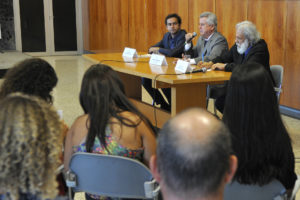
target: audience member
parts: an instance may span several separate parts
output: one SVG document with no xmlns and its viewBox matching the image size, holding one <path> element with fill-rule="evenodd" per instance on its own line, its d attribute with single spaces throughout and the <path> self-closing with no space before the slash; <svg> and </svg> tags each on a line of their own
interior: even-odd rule
<svg viewBox="0 0 300 200">
<path fill-rule="evenodd" d="M 35 97 L 31 97 L 20 94 L 12 94 L 0 101 L 0 161 L 0 191 L 5 193 L 6 196 L 2 199 L 19 199 L 26 200 L 51 199 L 57 196 L 57 185 L 55 172 L 60 162 L 59 156 L 61 155 L 62 142 L 60 121 L 56 111 L 52 110 L 51 106 L 43 101 Z"/>
<path fill-rule="evenodd" d="M 52 104 L 53 99 L 51 93 L 53 89 L 56 85 L 58 80 L 55 72 L 51 65 L 47 62 L 41 59 L 37 58 L 30 58 L 32 59 L 27 59 L 15 65 L 13 68 L 9 69 L 4 78 L 5 79 L 0 89 L 0 99 L 5 98 L 8 94 L 16 92 L 21 92 L 25 94 L 37 96 Z"/>
<path fill-rule="evenodd" d="M 74 152 L 85 152 L 107 154 L 123 156 L 133 158 L 141 161 L 148 165 L 150 158 L 155 152 L 156 148 L 155 133 L 152 125 L 146 117 L 141 114 L 132 104 L 128 98 L 126 98 L 123 84 L 115 71 L 108 66 L 100 64 L 96 64 L 91 66 L 86 72 L 83 78 L 80 94 L 80 102 L 85 114 L 77 118 L 68 132 L 65 144 L 64 165 L 66 170 L 68 170 L 70 158 Z M 101 197 L 87 194 L 86 199 L 97 199 Z"/>
<path fill-rule="evenodd" d="M 239 160 L 239 165 L 234 179 L 242 184 L 254 184 L 263 185 L 268 183 L 273 179 L 277 179 L 284 185 L 287 190 L 292 190 L 296 179 L 294 164 L 294 156 L 289 135 L 282 121 L 279 110 L 277 99 L 269 73 L 265 69 L 262 65 L 255 63 L 248 63 L 236 67 L 232 74 L 227 90 L 226 103 L 224 111 L 223 120 L 231 132 L 233 149 Z"/>
<path fill-rule="evenodd" d="M 225 184 L 231 181 L 237 167 L 237 158 L 232 154 L 231 147 L 230 133 L 224 124 L 207 111 L 200 109 L 193 108 L 185 111 L 179 114 L 170 120 L 164 125 L 159 134 L 158 141 L 157 154 L 151 158 L 150 167 L 153 175 L 160 185 L 164 200 L 177 200 L 181 199 L 185 200 L 204 199 L 223 199 L 223 195 Z"/>
<path fill-rule="evenodd" d="M 198 61 L 203 61 L 207 62 L 210 61 L 218 56 L 220 56 L 223 51 L 228 50 L 228 44 L 226 38 L 218 32 L 217 31 L 217 18 L 215 14 L 210 12 L 204 12 L 200 15 L 199 20 L 199 24 L 200 36 L 195 47 L 191 48 L 192 47 L 191 40 L 194 34 L 190 33 L 186 34 L 185 39 L 186 37 L 186 43 L 185 48 L 186 54 L 190 54 L 193 59 L 189 60 L 191 64 L 196 64 L 200 62 Z"/>
<path fill-rule="evenodd" d="M 53 100 L 51 93 L 53 89 L 56 85 L 58 80 L 57 76 L 53 68 L 49 63 L 42 59 L 38 58 L 30 58 L 22 61 L 16 64 L 13 68 L 9 69 L 4 78 L 4 81 L 0 88 L 0 99 L 4 98 L 10 94 L 16 92 L 20 92 L 29 95 L 33 95 L 39 97 L 47 102 L 47 103 L 52 104 Z M 59 186 L 60 190 L 60 194 L 63 195 L 67 189 L 64 182 L 61 173 L 58 177 Z M 62 125 L 61 134 L 64 139 L 69 128 L 64 121 L 61 121 L 61 127 Z"/>
<path fill-rule="evenodd" d="M 149 53 L 159 53 L 169 57 L 180 57 L 183 52 L 186 32 L 185 30 L 181 29 L 181 17 L 176 14 L 169 14 L 165 19 L 165 24 L 168 31 L 163 37 L 161 41 L 154 45 L 149 49 Z M 161 105 L 161 108 L 169 111 L 171 107 L 171 88 L 161 88 L 168 101 L 167 103 L 164 98 L 158 89 L 152 88 L 152 80 L 147 78 L 142 78 L 142 84 L 146 90 L 156 103 Z"/>
</svg>

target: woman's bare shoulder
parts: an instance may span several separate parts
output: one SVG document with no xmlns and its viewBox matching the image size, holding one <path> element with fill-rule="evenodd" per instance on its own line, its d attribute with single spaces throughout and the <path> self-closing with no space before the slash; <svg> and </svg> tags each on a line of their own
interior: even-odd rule
<svg viewBox="0 0 300 200">
<path fill-rule="evenodd" d="M 76 118 L 72 125 L 70 129 L 73 134 L 77 132 L 78 131 L 82 132 L 82 130 L 87 130 L 87 124 L 88 116 L 89 115 L 86 114 L 82 115 Z"/>
<path fill-rule="evenodd" d="M 128 111 L 124 111 L 120 113 L 120 117 L 121 116 L 130 120 L 134 122 L 136 122 L 140 120 L 140 117 L 136 114 L 132 112 Z"/>
</svg>

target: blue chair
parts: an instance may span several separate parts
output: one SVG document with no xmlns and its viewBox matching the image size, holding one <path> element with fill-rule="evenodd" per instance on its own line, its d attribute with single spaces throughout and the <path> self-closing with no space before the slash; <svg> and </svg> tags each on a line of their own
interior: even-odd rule
<svg viewBox="0 0 300 200">
<path fill-rule="evenodd" d="M 281 86 L 282 88 L 283 74 L 284 70 L 282 66 L 280 65 L 273 65 L 269 67 L 271 68 L 270 69 L 275 83 L 274 91 L 275 90 L 278 100 L 278 103 L 280 98 L 280 94 L 282 91 Z"/>
<path fill-rule="evenodd" d="M 88 153 L 75 153 L 70 160 L 69 169 L 66 175 L 66 182 L 69 189 L 69 198 L 71 199 L 71 187 L 74 192 L 85 192 L 91 194 L 111 197 L 120 198 L 145 199 L 156 198 L 160 189 L 153 178 L 151 173 L 147 167 L 140 162 L 126 157 Z"/>
<path fill-rule="evenodd" d="M 251 185 L 241 184 L 236 181 L 234 181 L 231 183 L 226 185 L 224 193 L 224 200 L 283 200 L 287 199 L 286 189 L 285 188 L 278 180 L 274 179 L 268 184 L 262 186 L 256 185 Z"/>
</svg>

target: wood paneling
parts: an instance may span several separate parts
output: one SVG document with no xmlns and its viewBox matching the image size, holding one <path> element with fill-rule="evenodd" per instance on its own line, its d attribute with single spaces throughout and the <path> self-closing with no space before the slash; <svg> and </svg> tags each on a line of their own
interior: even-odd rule
<svg viewBox="0 0 300 200">
<path fill-rule="evenodd" d="M 284 59 L 285 37 L 286 10 L 286 1 L 270 0 L 265 1 L 259 0 L 249 0 L 248 11 L 248 20 L 256 24 L 257 28 L 261 34 L 262 38 L 266 39 L 270 53 L 270 64 L 278 64 L 283 63 Z"/>
<path fill-rule="evenodd" d="M 129 46 L 135 48 L 139 51 L 147 51 L 148 46 L 146 40 L 147 42 L 147 25 L 145 22 L 146 17 L 146 13 L 144 12 L 146 4 L 146 0 L 138 0 L 140 1 L 133 0 L 129 0 L 129 31 L 128 29 L 129 35 Z"/>
<path fill-rule="evenodd" d="M 148 51 L 149 47 L 153 45 L 161 40 L 163 35 L 167 30 L 164 21 L 165 17 L 169 14 L 173 13 L 177 13 L 182 19 L 182 28 L 187 30 L 188 24 L 188 4 L 183 0 L 143 0 L 139 1 L 133 0 L 129 0 L 129 45 L 139 51 Z"/>
<path fill-rule="evenodd" d="M 119 50 L 124 49 L 124 47 L 128 45 L 128 0 L 89 0 L 89 7 L 90 29 L 89 33 L 90 43 L 90 50 L 105 50 L 109 49 L 112 50 Z"/>
<path fill-rule="evenodd" d="M 215 12 L 215 0 L 208 0 L 210 1 L 204 0 L 189 0 L 188 3 L 189 6 L 188 7 L 189 10 L 188 15 L 188 32 L 197 32 L 198 36 L 198 37 L 193 40 L 196 41 L 197 41 L 198 38 L 200 33 L 199 34 L 199 29 L 198 25 L 199 21 L 199 17 L 201 13 L 207 11 L 211 12 Z"/>
<path fill-rule="evenodd" d="M 300 40 L 296 38 L 298 38 L 300 31 L 300 12 L 299 14 L 300 6 L 300 1 L 287 1 L 287 9 L 288 13 L 287 17 L 286 34 L 286 42 L 285 61 L 283 65 L 284 69 L 283 90 L 281 97 L 281 103 L 289 107 L 296 108 L 300 110 L 300 77 L 299 79 L 300 71 Z"/>
<path fill-rule="evenodd" d="M 182 27 L 189 32 L 195 32 L 199 33 L 198 23 L 200 14 L 205 11 L 215 12 L 218 18 L 218 31 L 222 33 L 227 39 L 230 46 L 234 44 L 235 36 L 235 27 L 236 23 L 246 20 L 252 21 L 268 44 L 270 55 L 270 64 L 282 64 L 285 70 L 284 74 L 283 91 L 281 98 L 281 104 L 300 110 L 300 80 L 298 76 L 300 73 L 300 42 L 297 38 L 300 32 L 300 1 L 278 0 L 89 0 L 89 50 L 123 51 L 125 46 L 135 48 L 139 51 L 147 51 L 150 46 L 158 42 L 166 31 L 164 20 L 167 14 L 174 13 L 178 13 L 182 18 Z"/>
<path fill-rule="evenodd" d="M 226 38 L 228 42 L 229 48 L 235 43 L 235 31 L 236 33 L 235 25 L 239 22 L 243 21 L 247 19 L 247 12 L 248 0 L 216 0 L 216 10 L 215 12 L 217 16 L 218 20 L 218 31 L 223 34 Z"/>
</svg>

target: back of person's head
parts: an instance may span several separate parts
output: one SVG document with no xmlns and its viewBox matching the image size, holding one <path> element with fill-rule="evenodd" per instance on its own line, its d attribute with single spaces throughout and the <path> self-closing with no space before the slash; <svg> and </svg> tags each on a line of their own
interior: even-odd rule
<svg viewBox="0 0 300 200">
<path fill-rule="evenodd" d="M 155 177 L 160 183 L 164 197 L 168 200 L 171 193 L 179 199 L 195 199 L 201 197 L 213 197 L 222 195 L 225 183 L 231 180 L 236 168 L 236 161 L 235 157 L 231 155 L 231 146 L 230 133 L 223 123 L 205 110 L 193 108 L 185 111 L 179 114 L 165 124 L 159 133 L 157 151 L 156 161 L 151 161 L 151 168 Z"/>
<path fill-rule="evenodd" d="M 103 111 L 101 112 L 107 113 L 111 110 L 118 108 L 122 108 L 123 106 L 122 100 L 126 99 L 124 87 L 122 82 L 117 73 L 113 69 L 106 65 L 100 64 L 95 64 L 90 67 L 85 73 L 82 82 L 80 94 L 80 102 L 83 109 L 85 113 L 89 113 L 93 111 L 97 107 Z"/>
<path fill-rule="evenodd" d="M 30 58 L 32 59 L 27 59 L 15 65 L 13 68 L 9 69 L 4 78 L 5 79 L 0 89 L 0 98 L 5 98 L 8 94 L 16 92 L 21 92 L 25 94 L 37 96 L 52 104 L 52 99 L 51 92 L 56 85 L 58 80 L 56 74 L 54 70 L 50 64 L 44 60 L 37 58 Z"/>
<path fill-rule="evenodd" d="M 54 198 L 57 193 L 57 187 L 55 171 L 59 164 L 59 157 L 61 153 L 62 144 L 61 129 L 61 125 L 57 113 L 44 101 L 36 97 L 24 95 L 17 93 L 8 96 L 0 101 L 0 163 L 0 190 L 9 193 L 13 199 L 18 199 L 18 194 L 21 193 L 36 195 L 42 198 Z"/>
<path fill-rule="evenodd" d="M 117 73 L 110 67 L 106 65 L 100 64 L 95 64 L 90 67 L 85 73 L 82 82 L 80 94 L 80 103 L 84 111 L 89 117 L 89 128 L 88 135 L 86 143 L 87 151 L 90 152 L 93 146 L 95 137 L 98 136 L 100 140 L 102 145 L 106 147 L 105 134 L 105 129 L 109 122 L 110 118 L 114 117 L 119 120 L 121 124 L 131 127 L 135 127 L 141 122 L 136 123 L 120 115 L 121 112 L 128 111 L 133 113 L 140 117 L 140 119 L 145 121 L 151 128 L 152 126 L 148 119 L 145 118 L 144 115 L 139 112 L 126 96 L 124 86 L 122 82 Z"/>
<path fill-rule="evenodd" d="M 206 17 L 207 19 L 206 21 L 208 25 L 214 26 L 216 28 L 213 30 L 217 31 L 217 18 L 215 14 L 211 12 L 203 12 L 202 14 L 201 12 L 200 18 L 202 18 Z"/>
<path fill-rule="evenodd" d="M 283 166 L 286 162 L 287 157 L 285 155 L 290 144 L 290 139 L 285 127 L 281 119 L 276 94 L 273 87 L 272 81 L 268 73 L 263 66 L 257 63 L 248 63 L 236 67 L 232 74 L 231 78 L 228 85 L 226 100 L 224 111 L 223 120 L 232 134 L 233 149 L 238 157 L 239 161 L 239 167 L 236 176 L 237 180 L 242 183 L 254 184 L 256 183 L 263 184 L 267 183 L 277 174 L 280 167 L 274 169 L 274 161 L 279 166 Z"/>
<path fill-rule="evenodd" d="M 257 30 L 255 25 L 252 22 L 248 21 L 244 21 L 237 24 L 236 25 L 236 29 L 237 31 L 241 31 L 246 39 L 248 39 L 249 42 L 252 46 L 260 40 L 260 34 Z"/>
</svg>

